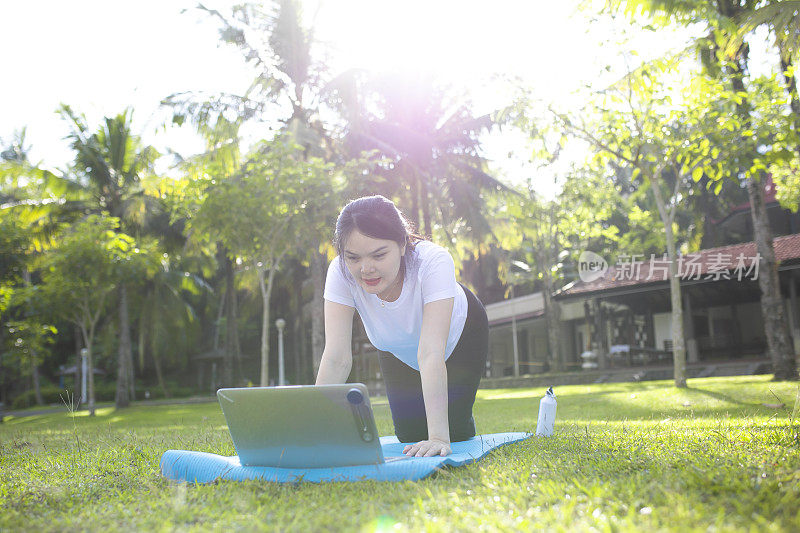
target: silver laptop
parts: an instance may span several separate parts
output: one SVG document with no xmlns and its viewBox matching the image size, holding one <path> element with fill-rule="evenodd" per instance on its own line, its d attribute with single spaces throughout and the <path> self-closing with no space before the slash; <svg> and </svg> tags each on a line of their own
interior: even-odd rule
<svg viewBox="0 0 800 533">
<path fill-rule="evenodd" d="M 360 383 L 349 384 L 235 388 L 218 389 L 217 395 L 241 464 L 251 466 L 294 467 L 328 467 L 387 463 L 383 455 L 366 386 Z M 387 459 L 390 461 L 408 458 L 404 456 Z"/>
</svg>

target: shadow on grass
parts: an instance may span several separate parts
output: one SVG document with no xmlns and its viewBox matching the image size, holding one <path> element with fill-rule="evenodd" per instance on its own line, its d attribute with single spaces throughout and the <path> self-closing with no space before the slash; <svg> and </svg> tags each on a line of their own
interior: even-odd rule
<svg viewBox="0 0 800 533">
<path fill-rule="evenodd" d="M 0 431 L 5 430 L 72 430 L 74 424 L 79 428 L 136 429 L 152 429 L 164 427 L 201 427 L 224 424 L 224 418 L 218 404 L 208 404 L 163 406 L 152 407 L 146 406 L 138 406 L 121 409 L 109 406 L 96 409 L 95 416 L 90 416 L 87 410 L 77 411 L 73 414 L 66 410 L 62 412 L 7 419 L 0 427 Z"/>
<path fill-rule="evenodd" d="M 774 410 L 764 407 L 759 404 L 741 401 L 727 394 L 701 389 L 687 389 L 676 393 L 674 397 L 666 399 L 638 393 L 627 396 L 616 391 L 609 391 L 605 393 L 582 393 L 563 395 L 558 398 L 557 421 L 592 421 L 647 420 L 667 418 L 680 419 L 707 419 L 731 416 L 774 414 Z M 479 416 L 489 418 L 504 417 L 504 413 L 517 413 L 516 419 L 520 420 L 519 413 L 535 422 L 538 412 L 538 403 L 526 398 L 497 399 L 477 401 L 475 409 Z M 711 398 L 711 405 L 700 399 Z"/>
<path fill-rule="evenodd" d="M 691 395 L 695 393 L 710 397 L 720 401 L 742 406 L 750 407 L 754 407 L 754 404 L 740 401 L 727 394 L 704 389 L 691 387 L 686 389 L 686 392 Z"/>
</svg>

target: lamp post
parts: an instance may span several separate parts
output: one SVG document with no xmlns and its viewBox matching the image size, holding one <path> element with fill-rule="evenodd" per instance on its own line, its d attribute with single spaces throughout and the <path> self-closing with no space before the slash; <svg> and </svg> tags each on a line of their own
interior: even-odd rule
<svg viewBox="0 0 800 533">
<path fill-rule="evenodd" d="M 285 384 L 284 369 L 284 358 L 283 335 L 283 331 L 286 324 L 285 320 L 281 318 L 276 320 L 276 326 L 278 330 L 278 344 L 279 366 L 279 380 L 278 382 L 279 386 L 283 386 Z"/>
</svg>

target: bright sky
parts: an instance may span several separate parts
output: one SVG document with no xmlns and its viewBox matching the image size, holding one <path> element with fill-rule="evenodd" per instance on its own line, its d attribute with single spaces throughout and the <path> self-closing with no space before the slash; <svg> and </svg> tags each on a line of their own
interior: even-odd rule
<svg viewBox="0 0 800 533">
<path fill-rule="evenodd" d="M 54 113 L 61 101 L 86 114 L 93 129 L 104 115 L 112 116 L 130 105 L 135 109 L 135 126 L 147 142 L 163 150 L 167 146 L 185 155 L 203 148 L 190 127 L 162 129 L 167 112 L 159 108 L 160 99 L 179 91 L 243 92 L 252 77 L 235 49 L 218 46 L 216 26 L 210 18 L 194 8 L 194 1 L 28 0 L 24 2 L 4 2 L 0 8 L 0 49 L 4 51 L 0 100 L 0 138 L 8 142 L 14 131 L 26 126 L 33 159 L 54 167 L 64 167 L 72 156 L 66 141 L 67 125 Z M 355 66 L 378 71 L 415 68 L 434 72 L 444 81 L 472 92 L 476 115 L 508 104 L 511 92 L 490 79 L 495 74 L 519 75 L 543 97 L 565 105 L 574 91 L 589 82 L 602 84 L 612 79 L 603 66 L 621 67 L 619 49 L 611 45 L 627 28 L 625 21 L 591 20 L 589 15 L 575 12 L 576 0 L 547 1 L 497 0 L 491 3 L 467 0 L 307 0 L 305 13 L 309 19 L 316 13 L 317 37 L 331 44 L 331 67 L 335 73 Z M 552 171 L 537 170 L 527 164 L 522 135 L 507 132 L 488 135 L 483 143 L 494 170 L 507 181 L 522 182 L 533 172 L 544 194 L 552 193 Z M 688 31 L 633 32 L 631 44 L 643 57 L 654 57 L 687 41 Z M 231 0 L 209 0 L 206 5 L 225 11 Z"/>
</svg>

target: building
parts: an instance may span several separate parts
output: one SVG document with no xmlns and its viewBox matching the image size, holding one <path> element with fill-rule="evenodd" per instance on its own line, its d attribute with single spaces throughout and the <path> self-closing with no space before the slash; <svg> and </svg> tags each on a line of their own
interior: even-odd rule
<svg viewBox="0 0 800 533">
<path fill-rule="evenodd" d="M 490 328 L 489 343 L 489 357 L 487 364 L 486 377 L 500 377 L 540 373 L 547 371 L 549 367 L 548 357 L 549 349 L 548 345 L 543 294 L 540 292 L 486 305 L 486 310 Z M 515 372 L 515 349 L 514 342 L 516 332 L 517 368 Z"/>
<path fill-rule="evenodd" d="M 647 364 L 670 360 L 672 349 L 672 310 L 666 258 L 652 256 L 646 260 L 623 261 L 608 269 L 605 274 L 592 281 L 577 281 L 563 288 L 553 298 L 562 304 L 562 322 L 572 340 L 572 351 L 566 356 L 573 359 L 587 349 L 596 350 L 600 366 Z M 758 283 L 760 260 L 753 242 L 702 250 L 679 258 L 678 269 L 684 310 L 684 331 L 688 363 L 766 357 L 767 348 L 760 302 L 761 295 Z M 800 233 L 773 239 L 782 294 L 796 349 L 800 349 L 800 312 L 797 296 L 800 273 Z"/>
</svg>

